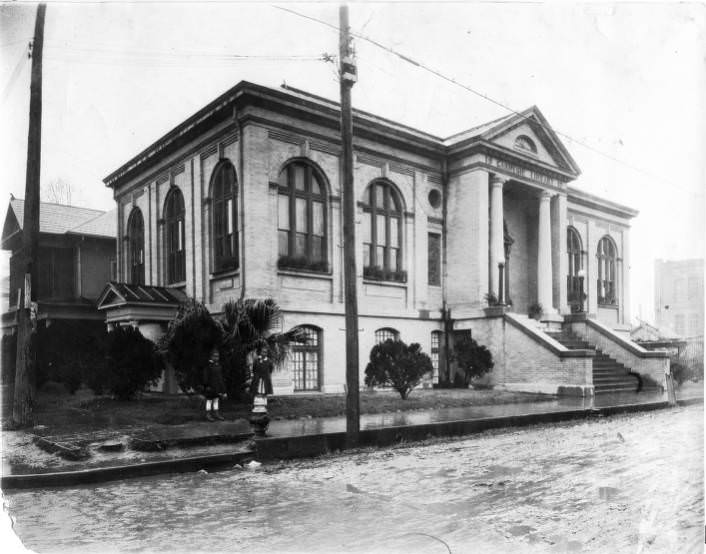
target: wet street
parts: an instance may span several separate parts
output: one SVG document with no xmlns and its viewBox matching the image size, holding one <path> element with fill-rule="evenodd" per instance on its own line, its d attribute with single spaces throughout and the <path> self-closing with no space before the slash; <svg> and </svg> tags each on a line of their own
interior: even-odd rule
<svg viewBox="0 0 706 554">
<path fill-rule="evenodd" d="M 15 522 L 15 531 L 27 547 L 38 552 L 161 551 L 168 552 L 237 551 L 260 552 L 422 552 L 427 553 L 508 552 L 702 552 L 704 511 L 704 449 L 703 406 L 697 406 L 492 432 L 470 438 L 263 466 L 257 470 L 237 469 L 211 474 L 185 474 L 131 480 L 77 488 L 6 493 L 5 502 Z"/>
</svg>

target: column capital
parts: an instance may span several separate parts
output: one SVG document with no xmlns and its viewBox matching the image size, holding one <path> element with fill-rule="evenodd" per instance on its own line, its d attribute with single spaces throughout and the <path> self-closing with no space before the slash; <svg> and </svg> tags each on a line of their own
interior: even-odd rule
<svg viewBox="0 0 706 554">
<path fill-rule="evenodd" d="M 554 195 L 555 194 L 550 191 L 546 190 L 542 190 L 539 195 L 539 199 L 542 201 L 547 201 L 551 199 Z"/>
<path fill-rule="evenodd" d="M 496 187 L 502 187 L 508 180 L 507 178 L 497 174 L 491 174 L 490 178 L 490 182 L 491 186 Z"/>
</svg>

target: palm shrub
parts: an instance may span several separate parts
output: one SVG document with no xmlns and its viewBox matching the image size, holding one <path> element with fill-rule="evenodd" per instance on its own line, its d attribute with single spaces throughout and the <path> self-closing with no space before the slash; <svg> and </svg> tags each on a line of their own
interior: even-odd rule
<svg viewBox="0 0 706 554">
<path fill-rule="evenodd" d="M 157 356 L 154 343 L 143 336 L 139 330 L 131 327 L 116 327 L 108 336 L 107 358 L 105 367 L 103 387 L 114 395 L 118 400 L 127 400 L 131 398 L 138 392 L 143 390 L 149 385 L 154 385 L 160 376 L 163 368 Z"/>
<path fill-rule="evenodd" d="M 457 362 L 458 366 L 463 372 L 463 382 L 465 386 L 468 386 L 473 378 L 481 377 L 492 370 L 494 366 L 491 352 L 484 346 L 479 344 L 469 335 L 465 335 L 455 341 L 453 352 L 453 359 Z"/>
<path fill-rule="evenodd" d="M 399 340 L 389 339 L 372 347 L 370 354 L 370 360 L 365 370 L 365 385 L 370 386 L 390 386 L 398 392 L 402 399 L 406 399 L 414 387 L 418 385 L 425 374 L 432 371 L 432 363 L 430 357 L 421 351 L 421 346 L 417 343 L 407 344 Z"/>
<path fill-rule="evenodd" d="M 200 390 L 203 378 L 203 370 L 207 366 L 210 355 L 214 348 L 221 348 L 223 341 L 224 334 L 222 325 L 214 318 L 203 304 L 190 298 L 187 302 L 180 306 L 175 317 L 170 323 L 166 333 L 162 338 L 159 345 L 159 351 L 163 356 L 174 368 L 177 381 L 183 391 Z"/>
<path fill-rule="evenodd" d="M 265 299 L 242 299 L 227 302 L 223 308 L 223 324 L 224 338 L 221 354 L 221 359 L 224 369 L 224 379 L 228 395 L 234 398 L 243 398 L 249 376 L 248 363 L 253 354 L 261 347 L 268 349 L 269 357 L 275 367 L 282 365 L 285 361 L 293 342 L 305 343 L 306 339 L 304 332 L 299 327 L 286 332 L 277 331 L 281 325 L 282 314 L 279 305 L 271 298 Z"/>
</svg>

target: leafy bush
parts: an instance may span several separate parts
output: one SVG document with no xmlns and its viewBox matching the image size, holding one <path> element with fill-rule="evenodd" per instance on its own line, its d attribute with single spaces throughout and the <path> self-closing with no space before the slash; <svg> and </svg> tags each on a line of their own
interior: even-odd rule
<svg viewBox="0 0 706 554">
<path fill-rule="evenodd" d="M 129 399 L 149 385 L 154 385 L 160 376 L 163 368 L 156 354 L 154 343 L 143 336 L 139 330 L 131 327 L 118 327 L 108 335 L 108 349 L 105 369 L 103 373 L 103 382 L 105 388 L 121 400 Z"/>
<path fill-rule="evenodd" d="M 369 362 L 365 370 L 365 385 L 370 386 L 390 386 L 398 391 L 402 399 L 406 399 L 410 392 L 421 380 L 424 374 L 432 371 L 432 363 L 430 357 L 421 351 L 421 346 L 417 343 L 406 345 L 403 341 L 390 339 L 376 345 L 371 349 Z"/>
<path fill-rule="evenodd" d="M 685 381 L 693 379 L 694 373 L 692 369 L 685 365 L 678 363 L 672 363 L 670 367 L 672 376 L 677 383 L 680 388 Z"/>
<path fill-rule="evenodd" d="M 540 319 L 543 314 L 543 308 L 542 304 L 538 303 L 533 303 L 535 304 L 530 305 L 528 310 L 528 314 L 530 318 L 536 319 Z"/>
<path fill-rule="evenodd" d="M 107 334 L 104 322 L 72 320 L 57 320 L 46 326 L 40 323 L 37 332 L 38 343 L 36 384 L 38 388 L 48 380 L 62 383 L 72 395 L 84 383 L 93 385 L 97 376 L 102 374 L 105 362 Z"/>
<path fill-rule="evenodd" d="M 312 261 L 304 256 L 280 256 L 278 260 L 278 268 L 283 269 L 304 270 L 318 272 L 328 272 L 328 265 L 324 260 L 316 261 Z"/>
<path fill-rule="evenodd" d="M 167 332 L 159 343 L 159 351 L 173 366 L 179 386 L 185 391 L 192 389 L 199 390 L 202 384 L 203 374 L 203 369 L 207 366 L 210 354 L 214 348 L 220 347 L 223 339 L 223 329 L 220 323 L 213 318 L 207 308 L 200 302 L 193 300 L 189 300 L 179 308 L 175 318 L 170 322 Z"/>
<path fill-rule="evenodd" d="M 407 283 L 407 272 L 404 270 L 390 270 L 377 266 L 365 266 L 363 272 L 365 279 L 387 281 L 394 281 L 403 283 Z"/>
<path fill-rule="evenodd" d="M 457 362 L 459 369 L 463 371 L 463 381 L 466 386 L 470 384 L 473 378 L 481 377 L 492 370 L 494 366 L 491 352 L 484 346 L 479 344 L 469 335 L 465 335 L 455 341 L 453 352 L 453 359 Z"/>
</svg>

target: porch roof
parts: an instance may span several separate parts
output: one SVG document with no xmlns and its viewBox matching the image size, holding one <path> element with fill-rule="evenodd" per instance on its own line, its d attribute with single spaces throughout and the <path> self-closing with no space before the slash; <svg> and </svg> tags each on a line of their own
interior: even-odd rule
<svg viewBox="0 0 706 554">
<path fill-rule="evenodd" d="M 177 288 L 151 286 L 130 284 L 111 281 L 107 285 L 99 297 L 97 303 L 98 310 L 105 310 L 111 308 L 133 305 L 176 308 L 187 300 L 187 295 Z"/>
</svg>

